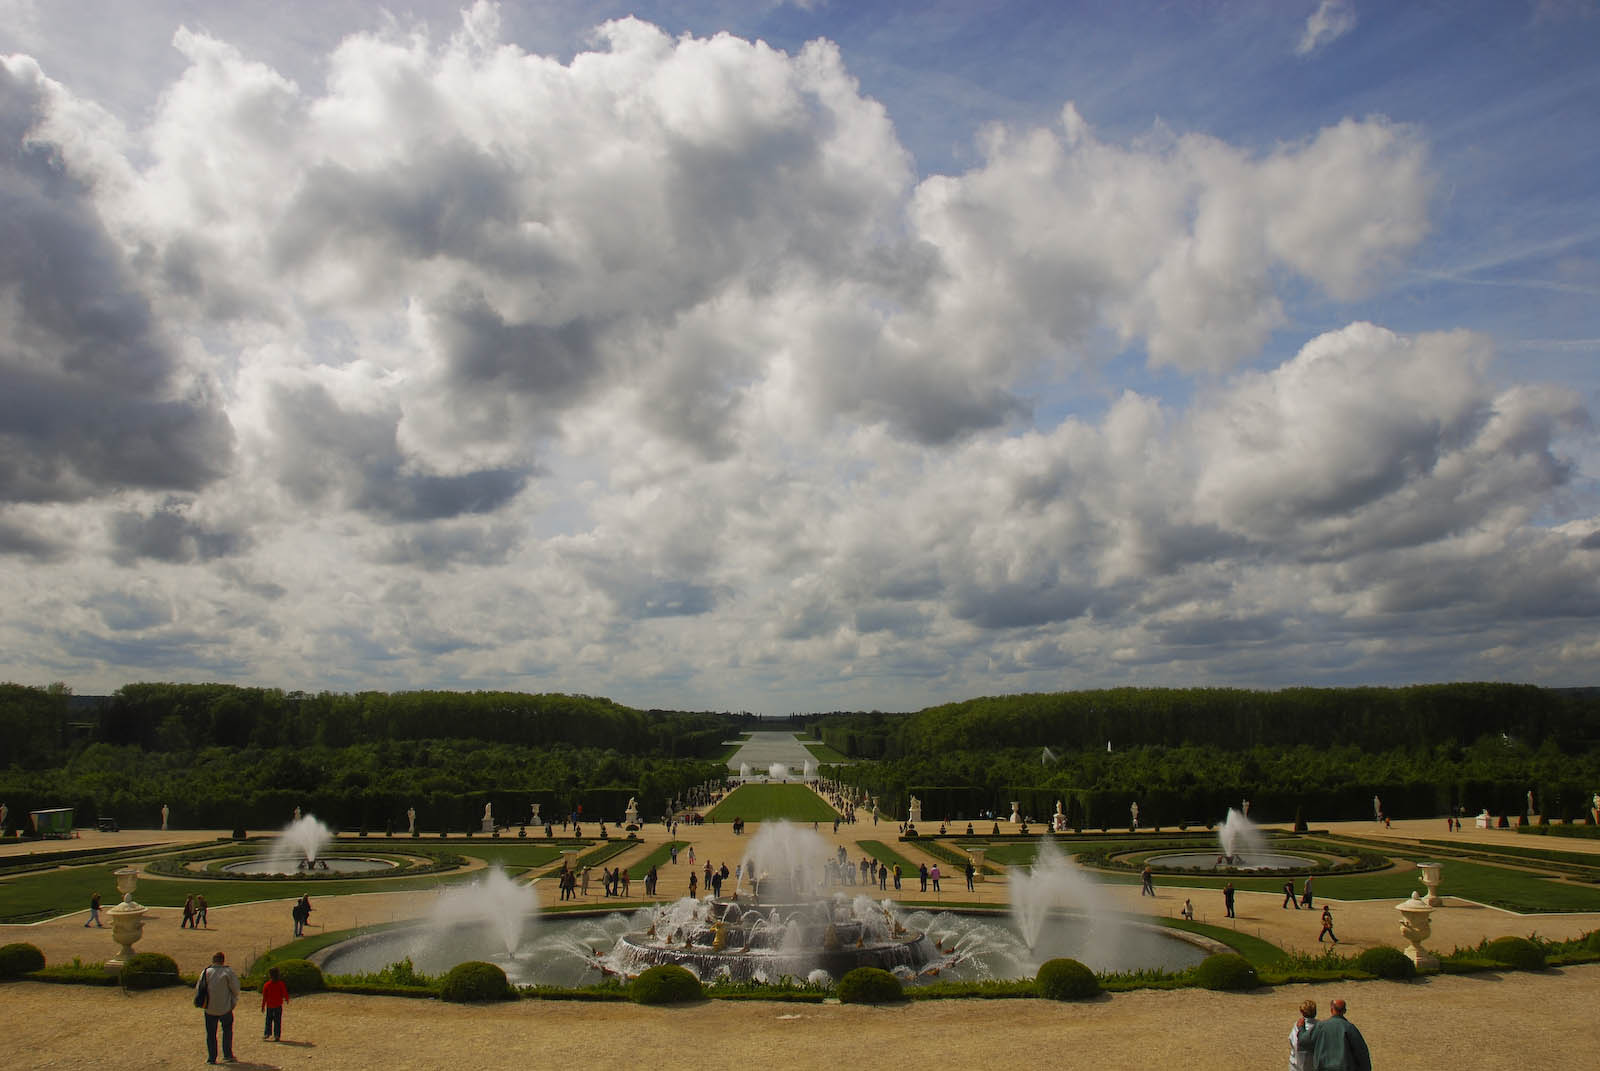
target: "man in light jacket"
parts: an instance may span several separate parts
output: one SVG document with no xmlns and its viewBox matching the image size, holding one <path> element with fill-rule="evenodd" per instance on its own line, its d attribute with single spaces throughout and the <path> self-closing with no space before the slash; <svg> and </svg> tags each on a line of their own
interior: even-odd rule
<svg viewBox="0 0 1600 1071">
<path fill-rule="evenodd" d="M 219 951 L 214 954 L 211 965 L 204 970 L 197 983 L 196 996 L 205 995 L 204 1007 L 207 1042 L 208 1064 L 216 1064 L 218 1059 L 217 1032 L 220 1024 L 222 1032 L 222 1057 L 225 1062 L 236 1062 L 233 1050 L 234 1010 L 241 993 L 240 980 L 232 968 L 226 965 L 224 953 Z"/>
</svg>

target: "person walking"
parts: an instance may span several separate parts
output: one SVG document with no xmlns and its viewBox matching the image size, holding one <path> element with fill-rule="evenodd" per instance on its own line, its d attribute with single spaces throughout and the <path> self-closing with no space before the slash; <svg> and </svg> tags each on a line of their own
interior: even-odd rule
<svg viewBox="0 0 1600 1071">
<path fill-rule="evenodd" d="M 1298 911 L 1300 908 L 1295 892 L 1293 879 L 1285 880 L 1283 887 L 1284 893 L 1284 902 L 1280 905 L 1282 909 L 1287 909 L 1292 906 Z"/>
<path fill-rule="evenodd" d="M 204 969 L 197 983 L 196 999 L 204 1009 L 208 1057 L 207 1064 L 215 1064 L 218 1060 L 218 1030 L 220 1026 L 222 1036 L 221 1057 L 226 1062 L 236 1062 L 233 1050 L 234 1012 L 241 990 L 239 978 L 232 968 L 226 965 L 224 953 L 219 951 L 213 955 L 211 965 Z"/>
<path fill-rule="evenodd" d="M 194 897 L 191 893 L 187 897 L 182 910 L 182 919 L 180 923 L 180 928 L 194 928 L 195 918 L 195 912 Z"/>
<path fill-rule="evenodd" d="M 281 1041 L 283 1007 L 289 1000 L 287 985 L 282 979 L 280 968 L 275 966 L 269 969 L 269 979 L 262 985 L 261 996 L 261 1007 L 265 1014 L 263 1040 Z"/>
<path fill-rule="evenodd" d="M 1142 875 L 1141 896 L 1148 895 L 1155 898 L 1155 892 L 1153 882 L 1153 870 L 1151 866 L 1147 864 L 1143 868 Z"/>
<path fill-rule="evenodd" d="M 896 891 L 901 890 L 902 874 L 902 870 L 900 864 L 896 863 L 893 867 L 893 886 Z"/>
<path fill-rule="evenodd" d="M 1223 895 L 1225 906 L 1226 917 L 1231 918 L 1235 918 L 1235 887 L 1231 881 L 1226 883 L 1223 889 Z"/>
<path fill-rule="evenodd" d="M 969 892 L 975 891 L 974 883 L 976 870 L 972 862 L 969 859 L 965 865 L 964 872 L 966 887 Z"/>
<path fill-rule="evenodd" d="M 1180 913 L 1181 917 L 1187 920 L 1192 921 L 1194 917 L 1194 911 L 1192 901 L 1188 898 L 1186 898 L 1182 909 Z"/>
<path fill-rule="evenodd" d="M 101 898 L 99 893 L 96 891 L 92 893 L 90 900 L 90 913 L 88 921 L 85 922 L 84 927 L 87 928 L 92 924 L 99 928 L 103 928 L 103 924 L 100 919 L 101 903 Z"/>
<path fill-rule="evenodd" d="M 1371 1071 L 1372 1065 L 1369 1050 L 1361 1033 L 1346 1017 L 1346 1002 L 1340 998 L 1330 1001 L 1330 1017 L 1316 1025 L 1310 1036 L 1313 1059 L 1311 1065 L 1312 1071 Z"/>
<path fill-rule="evenodd" d="M 940 884 L 941 872 L 936 862 L 929 872 L 929 876 L 932 884 L 933 891 L 940 892 Z"/>
<path fill-rule="evenodd" d="M 925 893 L 928 889 L 929 872 L 926 862 L 919 865 L 920 891 Z"/>
<path fill-rule="evenodd" d="M 1289 1071 L 1314 1071 L 1313 1061 L 1313 1044 L 1311 1038 L 1312 1032 L 1316 1025 L 1317 1004 L 1309 999 L 1302 1002 L 1296 1023 L 1291 1029 L 1288 1036 L 1290 1053 L 1288 1065 Z"/>
<path fill-rule="evenodd" d="M 207 912 L 208 906 L 205 898 L 202 893 L 195 897 L 195 923 L 197 927 L 205 928 L 209 928 L 207 920 Z"/>
<path fill-rule="evenodd" d="M 1313 910 L 1313 875 L 1307 875 L 1303 884 L 1303 893 L 1301 901 L 1301 905 L 1308 910 Z"/>
<path fill-rule="evenodd" d="M 1340 942 L 1333 930 L 1333 920 L 1330 905 L 1325 904 L 1321 916 L 1321 928 L 1318 939 L 1320 944 L 1325 936 L 1331 938 L 1336 946 Z"/>
</svg>

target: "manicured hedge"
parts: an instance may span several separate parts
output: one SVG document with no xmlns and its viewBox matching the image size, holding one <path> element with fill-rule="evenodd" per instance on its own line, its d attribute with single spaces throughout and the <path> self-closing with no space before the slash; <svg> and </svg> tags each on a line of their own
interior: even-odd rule
<svg viewBox="0 0 1600 1071">
<path fill-rule="evenodd" d="M 120 974 L 120 981 L 123 987 L 129 989 L 152 989 L 181 984 L 177 965 L 173 959 L 165 954 L 151 952 L 133 954 L 123 964 Z"/>
<path fill-rule="evenodd" d="M 304 959 L 291 959 L 275 964 L 279 969 L 281 977 L 292 995 L 322 991 L 325 987 L 323 972 L 316 964 Z"/>
<path fill-rule="evenodd" d="M 631 999 L 640 1004 L 664 1004 L 697 1001 L 704 998 L 704 992 L 698 978 L 686 968 L 677 965 L 665 964 L 650 968 L 643 972 L 631 983 L 629 991 Z"/>
<path fill-rule="evenodd" d="M 1358 955 L 1354 964 L 1356 968 L 1380 978 L 1392 980 L 1408 980 L 1415 977 L 1416 970 L 1414 962 L 1400 950 L 1393 947 L 1380 945 L 1367 949 Z"/>
<path fill-rule="evenodd" d="M 1546 958 L 1543 949 L 1534 942 L 1526 938 L 1511 936 L 1506 936 L 1491 941 L 1485 946 L 1484 951 L 1488 958 L 1498 963 L 1524 970 L 1543 970 L 1546 966 Z"/>
<path fill-rule="evenodd" d="M 1196 979 L 1203 988 L 1222 991 L 1239 991 L 1257 988 L 1260 984 L 1256 969 L 1243 957 L 1233 953 L 1218 953 L 1205 958 L 1196 969 Z"/>
<path fill-rule="evenodd" d="M 486 1002 L 506 999 L 514 995 L 503 970 L 496 965 L 481 961 L 468 961 L 456 965 L 445 976 L 441 985 L 440 998 L 446 1001 L 461 1003 Z"/>
<path fill-rule="evenodd" d="M 837 995 L 842 1004 L 871 1004 L 896 1003 L 906 999 L 900 979 L 890 972 L 879 968 L 861 967 L 847 972 L 840 980 L 837 986 Z"/>
<path fill-rule="evenodd" d="M 29 943 L 13 943 L 0 947 L 0 978 L 11 979 L 41 969 L 45 966 L 45 958 L 41 950 Z"/>
<path fill-rule="evenodd" d="M 1056 958 L 1041 964 L 1036 977 L 1036 983 L 1040 997 L 1061 1001 L 1086 999 L 1098 995 L 1102 990 L 1097 976 L 1084 964 L 1074 959 L 1066 958 Z"/>
</svg>

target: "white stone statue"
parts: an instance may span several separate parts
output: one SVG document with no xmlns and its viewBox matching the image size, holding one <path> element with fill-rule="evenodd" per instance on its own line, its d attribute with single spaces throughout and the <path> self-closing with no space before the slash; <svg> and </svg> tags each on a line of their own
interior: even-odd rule
<svg viewBox="0 0 1600 1071">
<path fill-rule="evenodd" d="M 1535 800 L 1533 790 L 1527 791 L 1527 816 L 1531 819 L 1535 813 Z"/>
<path fill-rule="evenodd" d="M 8 807 L 2 802 L 0 802 L 0 832 L 6 828 L 6 818 L 9 812 Z M 1600 800 L 1600 795 L 1597 795 L 1597 800 Z"/>
<path fill-rule="evenodd" d="M 1130 804 L 1130 810 L 1131 824 L 1136 828 L 1138 824 L 1139 812 L 1139 806 L 1136 801 Z"/>
<path fill-rule="evenodd" d="M 302 813 L 301 809 L 298 805 L 294 808 L 293 815 L 293 820 L 298 823 L 301 819 Z"/>
<path fill-rule="evenodd" d="M 919 798 L 914 796 L 910 796 L 908 824 L 915 825 L 922 822 L 921 802 Z"/>
<path fill-rule="evenodd" d="M 1248 817 L 1250 808 L 1250 801 L 1247 799 L 1242 800 L 1241 813 L 1244 817 Z"/>
<path fill-rule="evenodd" d="M 169 809 L 168 805 L 164 803 L 161 809 L 161 831 L 166 832 L 168 829 Z"/>
<path fill-rule="evenodd" d="M 408 807 L 407 813 L 408 817 L 408 834 L 415 834 L 415 826 L 416 812 L 414 807 Z"/>
<path fill-rule="evenodd" d="M 492 803 L 486 803 L 483 816 L 483 821 L 486 823 L 491 823 L 493 819 L 492 816 Z"/>
<path fill-rule="evenodd" d="M 1012 810 L 1008 820 L 1012 823 L 1021 823 L 1021 818 L 1019 812 L 1020 801 L 1011 801 Z"/>
<path fill-rule="evenodd" d="M 1375 820 L 1381 820 L 1383 814 L 1381 800 L 1376 794 L 1373 798 L 1373 807 Z"/>
</svg>

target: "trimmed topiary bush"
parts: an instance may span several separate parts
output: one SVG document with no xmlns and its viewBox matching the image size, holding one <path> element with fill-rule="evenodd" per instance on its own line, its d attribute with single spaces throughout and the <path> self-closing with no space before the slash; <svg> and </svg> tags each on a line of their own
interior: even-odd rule
<svg viewBox="0 0 1600 1071">
<path fill-rule="evenodd" d="M 29 943 L 12 943 L 0 947 L 0 978 L 17 978 L 25 974 L 42 969 L 46 962 L 42 951 Z"/>
<path fill-rule="evenodd" d="M 151 989 L 181 984 L 177 965 L 171 957 L 163 953 L 135 953 L 123 963 L 119 978 L 120 984 L 127 989 Z"/>
<path fill-rule="evenodd" d="M 1590 932 L 1586 937 L 1584 943 L 1584 947 L 1587 952 L 1594 954 L 1600 954 L 1600 930 L 1596 930 Z"/>
<path fill-rule="evenodd" d="M 837 994 L 842 1004 L 877 1004 L 901 1002 L 906 998 L 900 979 L 888 971 L 879 968 L 859 967 L 848 972 L 838 981 Z"/>
<path fill-rule="evenodd" d="M 1233 953 L 1217 953 L 1206 958 L 1195 969 L 1197 982 L 1205 989 L 1223 991 L 1239 991 L 1257 988 L 1260 984 L 1255 968 L 1241 956 Z"/>
<path fill-rule="evenodd" d="M 1097 976 L 1084 964 L 1074 959 L 1066 958 L 1056 958 L 1041 964 L 1036 977 L 1036 986 L 1041 997 L 1061 1001 L 1086 999 L 1099 995 L 1101 988 Z"/>
<path fill-rule="evenodd" d="M 446 1001 L 461 1003 L 487 1002 L 507 999 L 513 994 L 504 971 L 496 965 L 481 961 L 468 961 L 456 965 L 445 976 L 441 984 L 440 997 Z"/>
<path fill-rule="evenodd" d="M 296 996 L 306 993 L 321 991 L 326 987 L 322 971 L 316 964 L 304 959 L 292 959 L 275 964 L 279 968 L 281 977 L 291 995 Z"/>
<path fill-rule="evenodd" d="M 1543 970 L 1546 965 L 1545 953 L 1541 947 L 1529 939 L 1515 936 L 1506 936 L 1490 941 L 1485 947 L 1484 951 L 1487 957 L 1495 962 L 1523 970 Z"/>
<path fill-rule="evenodd" d="M 665 1004 L 698 1001 L 705 998 L 700 980 L 688 969 L 678 965 L 666 964 L 650 968 L 640 974 L 631 984 L 629 994 L 633 1001 L 642 1004 Z"/>
<path fill-rule="evenodd" d="M 1391 980 L 1408 980 L 1414 978 L 1416 974 L 1415 964 L 1399 949 L 1388 946 L 1375 946 L 1364 951 L 1357 957 L 1354 964 L 1356 968 L 1379 978 Z"/>
</svg>

